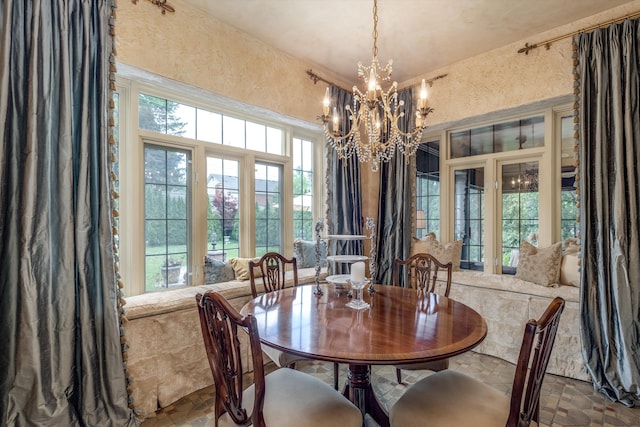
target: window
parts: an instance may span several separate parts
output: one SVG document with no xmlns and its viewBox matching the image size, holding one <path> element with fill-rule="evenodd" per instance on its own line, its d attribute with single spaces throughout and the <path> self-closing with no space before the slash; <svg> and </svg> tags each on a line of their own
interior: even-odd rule
<svg viewBox="0 0 640 427">
<path fill-rule="evenodd" d="M 234 257 L 255 257 L 270 251 L 278 251 L 288 257 L 293 255 L 294 237 L 312 239 L 314 219 L 321 215 L 320 179 L 314 174 L 323 172 L 313 164 L 322 158 L 322 132 L 311 133 L 305 124 L 299 126 L 289 118 L 278 121 L 273 114 L 250 116 L 233 105 L 234 111 L 207 94 L 185 96 L 186 91 L 172 90 L 171 82 L 160 85 L 155 81 L 136 81 L 118 77 L 117 92 L 114 96 L 117 116 L 114 137 L 120 139 L 119 157 L 114 165 L 120 184 L 120 236 L 119 247 L 121 272 L 127 296 L 173 288 L 206 283 L 203 267 L 205 257 L 225 262 Z"/>
<path fill-rule="evenodd" d="M 538 116 L 525 119 L 475 128 L 468 130 L 452 132 L 450 137 L 451 143 L 450 158 L 459 158 L 487 154 L 501 153 L 529 148 L 544 146 L 544 116 Z"/>
<path fill-rule="evenodd" d="M 240 230 L 239 222 L 240 214 L 240 195 L 239 187 L 240 183 L 239 164 L 237 160 L 224 159 L 215 157 L 207 157 L 207 208 L 209 248 L 206 254 L 210 257 L 222 261 L 239 256 L 240 248 L 239 242 Z"/>
<path fill-rule="evenodd" d="M 219 114 L 152 95 L 141 93 L 138 98 L 139 106 L 139 128 L 160 133 L 222 144 L 235 147 L 279 155 L 283 155 L 284 132 L 280 129 L 226 115 Z"/>
<path fill-rule="evenodd" d="M 484 167 L 462 169 L 454 171 L 454 228 L 455 240 L 462 240 L 463 244 L 460 265 L 462 269 L 483 270 L 484 256 L 484 219 L 485 215 L 484 174 Z"/>
<path fill-rule="evenodd" d="M 313 142 L 298 138 L 293 138 L 293 220 L 294 238 L 306 240 L 314 240 L 313 197 Z"/>
<path fill-rule="evenodd" d="M 146 144 L 144 150 L 144 172 L 145 252 L 145 291 L 151 291 L 169 287 L 188 284 L 189 258 L 190 186 L 190 152 L 181 150 Z"/>
<path fill-rule="evenodd" d="M 256 256 L 261 256 L 268 252 L 274 251 L 281 252 L 281 214 L 280 209 L 282 197 L 280 192 L 282 180 L 282 166 L 264 163 L 257 163 L 255 177 L 255 236 Z"/>
<path fill-rule="evenodd" d="M 416 237 L 421 238 L 427 233 L 431 232 L 435 233 L 436 238 L 440 239 L 440 145 L 438 140 L 421 144 L 416 153 Z"/>
<path fill-rule="evenodd" d="M 484 123 L 464 129 L 453 129 L 442 133 L 447 139 L 446 156 L 440 163 L 442 170 L 440 184 L 441 196 L 440 241 L 463 240 L 461 268 L 480 270 L 492 273 L 515 274 L 518 265 L 520 244 L 524 241 L 544 247 L 577 234 L 577 218 L 575 182 L 575 158 L 571 106 L 551 106 L 543 111 L 519 107 L 514 115 L 527 111 L 527 116 L 508 118 L 504 122 Z"/>
</svg>

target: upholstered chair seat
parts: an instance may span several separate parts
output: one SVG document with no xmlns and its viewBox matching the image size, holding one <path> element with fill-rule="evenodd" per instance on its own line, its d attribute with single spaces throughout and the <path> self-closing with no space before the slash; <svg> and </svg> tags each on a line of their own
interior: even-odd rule
<svg viewBox="0 0 640 427">
<path fill-rule="evenodd" d="M 281 368 L 265 376 L 265 383 L 266 387 L 263 411 L 266 426 L 289 427 L 315 427 L 319 426 L 334 427 L 362 427 L 362 416 L 359 410 L 347 399 L 323 381 L 294 369 Z M 243 405 L 248 408 L 253 407 L 254 393 L 254 386 L 252 385 L 243 392 Z M 219 427 L 237 427 L 226 412 L 219 420 Z"/>
<path fill-rule="evenodd" d="M 456 371 L 450 370 L 444 370 L 428 376 L 408 389 L 392 409 L 390 418 L 392 426 L 413 427 L 444 427 L 463 426 L 486 427 L 501 427 L 505 426 L 509 413 L 510 403 L 509 396 L 487 385 Z"/>
<path fill-rule="evenodd" d="M 462 373 L 451 370 L 446 370 L 432 374 L 415 383 L 399 398 L 390 411 L 390 427 L 523 427 L 539 425 L 540 393 L 565 301 L 557 296 L 550 304 L 539 320 L 530 320 L 526 324 L 511 391 L 509 395 Z"/>
</svg>

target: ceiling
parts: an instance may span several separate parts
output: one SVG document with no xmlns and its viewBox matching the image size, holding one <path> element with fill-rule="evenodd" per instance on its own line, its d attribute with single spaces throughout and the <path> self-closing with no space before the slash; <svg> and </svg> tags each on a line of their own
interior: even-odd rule
<svg viewBox="0 0 640 427">
<path fill-rule="evenodd" d="M 378 0 L 378 59 L 383 66 L 391 58 L 394 65 L 393 79 L 401 83 L 474 55 L 519 41 L 542 42 L 529 38 L 543 32 L 628 2 L 628 0 L 383 0 Z M 369 65 L 372 57 L 373 39 L 373 0 L 183 0 L 224 22 L 291 55 L 320 64 L 335 73 L 347 82 L 357 83 L 357 62 Z"/>
</svg>

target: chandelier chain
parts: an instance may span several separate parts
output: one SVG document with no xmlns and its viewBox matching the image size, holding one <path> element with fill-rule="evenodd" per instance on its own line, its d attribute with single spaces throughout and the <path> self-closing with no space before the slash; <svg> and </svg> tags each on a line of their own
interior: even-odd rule
<svg viewBox="0 0 640 427">
<path fill-rule="evenodd" d="M 373 54 L 373 58 L 377 58 L 378 51 L 377 44 L 377 39 L 378 35 L 377 28 L 378 19 L 377 6 L 377 0 L 374 0 L 373 13 L 373 24 L 374 22 L 372 35 L 373 37 L 373 47 L 372 52 Z"/>
</svg>

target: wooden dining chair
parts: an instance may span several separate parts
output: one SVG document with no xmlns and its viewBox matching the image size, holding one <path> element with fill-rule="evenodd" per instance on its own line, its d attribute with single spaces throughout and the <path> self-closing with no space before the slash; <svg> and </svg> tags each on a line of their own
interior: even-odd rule
<svg viewBox="0 0 640 427">
<path fill-rule="evenodd" d="M 293 286 L 298 286 L 298 277 L 297 262 L 296 258 L 288 259 L 282 255 L 276 252 L 268 252 L 262 256 L 258 261 L 249 261 L 249 274 L 252 293 L 254 298 L 258 296 L 257 279 L 261 279 L 262 286 L 265 293 L 283 289 L 285 286 L 286 273 L 287 269 L 292 272 Z M 259 268 L 259 274 L 256 274 L 256 268 Z"/>
<path fill-rule="evenodd" d="M 215 385 L 215 427 L 243 426 L 314 427 L 318 426 L 361 427 L 363 422 L 362 414 L 358 408 L 324 382 L 310 375 L 291 369 L 280 368 L 265 376 L 262 352 L 256 320 L 252 315 L 243 316 L 219 293 L 211 291 L 196 296 L 202 333 L 208 359 Z M 244 389 L 241 343 L 238 334 L 243 328 L 248 334 L 248 343 L 253 364 L 253 384 Z"/>
<path fill-rule="evenodd" d="M 452 277 L 452 263 L 441 264 L 436 258 L 429 254 L 425 253 L 418 253 L 405 260 L 395 259 L 393 274 L 393 286 L 401 286 L 401 275 L 404 275 L 407 287 L 415 289 L 419 292 L 429 292 L 436 293 L 443 296 L 448 297 L 450 292 Z M 402 383 L 402 369 L 407 370 L 429 370 L 438 372 L 447 369 L 449 365 L 449 359 L 413 364 L 395 365 L 398 384 Z"/>
<path fill-rule="evenodd" d="M 390 420 L 392 427 L 444 427 L 455 426 L 494 427 L 498 426 L 515 427 L 529 426 L 533 422 L 539 425 L 540 392 L 554 342 L 559 322 L 565 303 L 561 297 L 555 297 L 538 321 L 532 319 L 526 324 L 510 396 L 462 373 L 451 370 L 436 373 L 417 382 L 406 391 L 391 409 Z"/>
<path fill-rule="evenodd" d="M 285 284 L 287 265 L 292 272 L 293 282 L 293 286 L 298 286 L 297 258 L 288 259 L 282 255 L 276 252 L 268 252 L 261 257 L 258 261 L 249 261 L 249 272 L 252 294 L 255 299 L 258 295 L 257 279 L 261 279 L 262 287 L 265 293 L 283 289 Z M 272 361 L 279 367 L 286 367 L 295 368 L 295 362 L 309 359 L 303 357 L 284 352 L 269 346 L 263 345 L 263 350 Z M 339 364 L 334 362 L 334 387 L 337 391 L 339 384 Z M 255 268 L 259 269 L 260 274 L 256 274 Z"/>
</svg>

